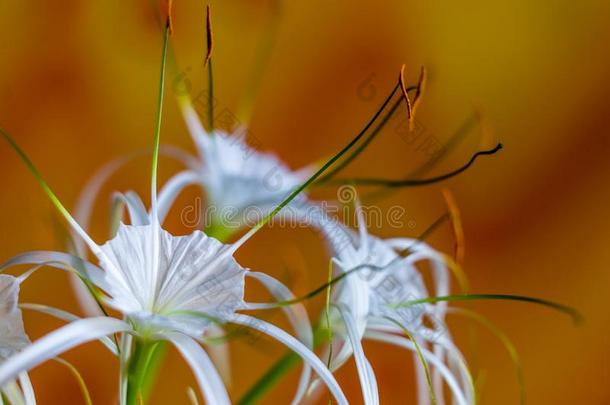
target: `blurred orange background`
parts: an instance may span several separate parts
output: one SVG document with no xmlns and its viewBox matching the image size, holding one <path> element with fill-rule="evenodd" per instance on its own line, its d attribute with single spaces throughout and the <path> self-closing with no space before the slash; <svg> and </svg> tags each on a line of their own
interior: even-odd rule
<svg viewBox="0 0 610 405">
<path fill-rule="evenodd" d="M 403 206 L 414 227 L 380 229 L 380 236 L 416 236 L 444 211 L 441 187 L 452 189 L 462 212 L 466 237 L 466 269 L 474 292 L 533 295 L 575 306 L 586 316 L 586 322 L 577 328 L 564 316 L 542 308 L 513 303 L 481 302 L 474 307 L 497 323 L 512 338 L 523 359 L 529 404 L 610 404 L 610 328 L 609 301 L 610 223 L 607 209 L 610 202 L 610 125 L 607 96 L 610 92 L 610 2 L 603 0 L 417 2 L 413 1 L 300 1 L 281 1 L 281 12 L 274 50 L 263 75 L 250 126 L 262 149 L 275 152 L 294 169 L 329 155 L 347 142 L 367 121 L 396 82 L 399 66 L 406 63 L 408 82 L 415 82 L 421 64 L 429 69 L 429 84 L 417 119 L 427 135 L 444 142 L 475 108 L 481 112 L 490 138 L 482 142 L 478 128 L 434 172 L 441 173 L 464 163 L 477 148 L 502 140 L 506 149 L 492 158 L 484 158 L 462 176 L 436 186 L 398 191 L 380 203 L 382 207 Z M 161 44 L 157 2 L 147 0 L 34 2 L 10 0 L 0 2 L 0 126 L 9 131 L 29 154 L 66 206 L 73 209 L 79 191 L 97 167 L 116 156 L 152 146 Z M 213 1 L 215 91 L 220 107 L 235 112 L 253 71 L 257 45 L 271 21 L 272 7 L 270 1 Z M 0 202 L 0 261 L 27 250 L 62 249 L 62 224 L 36 183 L 11 150 L 2 144 L 0 154 L 3 190 Z M 288 232 L 274 229 L 262 231 L 237 257 L 244 266 L 270 273 L 288 282 L 299 296 L 326 279 L 326 259 L 318 237 L 311 231 Z M 517 404 L 518 389 L 512 364 L 501 343 L 482 329 L 473 347 L 468 336 L 468 323 L 458 319 L 451 322 L 452 332 L 481 377 L 483 404 Z M 168 90 L 177 76 L 186 75 L 194 91 L 204 89 L 204 1 L 184 0 L 175 2 L 173 45 L 178 68 L 170 70 Z M 365 345 L 379 378 L 382 404 L 414 403 L 413 364 L 408 353 L 373 344 Z M 421 152 L 391 131 L 386 131 L 348 172 L 398 178 L 422 160 Z M 81 369 L 96 403 L 113 403 L 116 391 L 117 366 L 109 354 L 97 343 L 73 350 L 64 357 Z M 238 340 L 233 345 L 234 382 L 230 394 L 236 400 L 285 350 L 269 340 L 254 346 Z M 66 276 L 51 270 L 37 273 L 22 288 L 21 301 L 51 304 L 75 312 L 79 311 Z M 47 363 L 30 373 L 41 404 L 82 403 L 77 384 L 57 363 Z M 151 404 L 188 403 L 184 387 L 195 384 L 189 370 L 173 351 L 152 394 Z M 161 143 L 180 146 L 195 153 L 172 94 L 168 91 Z M 134 189 L 147 196 L 149 160 L 142 157 L 115 177 L 106 191 Z M 34 339 L 61 324 L 44 316 L 25 313 L 26 330 Z M 350 363 L 337 374 L 354 404 L 361 402 L 354 365 Z M 293 373 L 262 402 L 287 403 L 292 395 L 297 374 Z M 97 207 L 93 233 L 98 242 L 105 239 L 108 198 Z M 437 249 L 452 251 L 451 231 L 446 226 L 429 240 Z M 161 175 L 164 180 L 181 167 L 162 158 Z M 199 192 L 190 188 L 178 201 L 189 205 Z M 174 232 L 185 232 L 174 212 L 168 226 Z M 310 304 L 312 318 L 321 307 L 318 299 Z M 270 243 L 280 255 L 268 256 Z"/>
</svg>

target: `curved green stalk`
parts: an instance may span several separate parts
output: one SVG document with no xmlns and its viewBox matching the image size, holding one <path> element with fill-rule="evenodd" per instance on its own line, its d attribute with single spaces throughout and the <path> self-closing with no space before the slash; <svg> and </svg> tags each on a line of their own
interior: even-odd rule
<svg viewBox="0 0 610 405">
<path fill-rule="evenodd" d="M 76 367 L 69 362 L 62 358 L 56 357 L 54 360 L 68 369 L 75 378 L 76 379 L 83 397 L 83 399 L 86 405 L 92 405 L 92 402 L 90 394 L 86 384 L 82 376 Z"/>
<path fill-rule="evenodd" d="M 526 403 L 526 397 L 525 380 L 522 366 L 518 352 L 511 340 L 497 325 L 482 315 L 470 310 L 462 308 L 450 308 L 448 312 L 466 316 L 476 321 L 485 327 L 498 338 L 507 351 L 515 367 L 518 382 L 520 391 L 520 404 L 523 405 Z"/>
<path fill-rule="evenodd" d="M 503 300 L 525 302 L 544 306 L 566 314 L 570 316 L 577 325 L 583 321 L 583 316 L 575 309 L 571 307 L 551 301 L 546 300 L 534 297 L 516 295 L 502 294 L 464 294 L 462 295 L 454 295 L 431 297 L 416 299 L 390 305 L 390 307 L 396 308 L 407 307 L 428 303 L 432 303 L 455 301 L 495 300 Z"/>
<path fill-rule="evenodd" d="M 151 178 L 151 209 L 153 218 L 157 221 L 157 203 L 156 199 L 157 191 L 157 173 L 160 143 L 160 135 L 162 120 L 164 94 L 165 92 L 165 85 L 166 67 L 167 53 L 170 31 L 170 27 L 169 18 L 164 32 L 161 69 L 159 84 L 159 91 L 155 129 L 152 157 Z"/>
<path fill-rule="evenodd" d="M 428 364 L 424 357 L 419 344 L 410 331 L 399 322 L 390 317 L 385 317 L 385 319 L 393 323 L 399 327 L 412 342 L 414 344 L 418 358 L 424 369 L 425 374 L 429 392 L 431 400 L 433 405 L 436 405 L 437 402 L 432 383 L 432 379 L 430 373 Z"/>
<path fill-rule="evenodd" d="M 287 373 L 300 363 L 300 357 L 293 352 L 288 352 L 267 371 L 252 387 L 236 404 L 239 405 L 251 405 L 257 403 L 265 393 L 280 381 L 284 376 Z"/>
<path fill-rule="evenodd" d="M 293 352 L 289 351 L 268 370 L 236 403 L 236 405 L 251 405 L 256 403 L 274 386 L 291 370 L 301 362 L 301 358 Z M 318 324 L 314 328 L 314 348 L 317 348 L 326 341 L 328 335 L 324 327 Z"/>
</svg>

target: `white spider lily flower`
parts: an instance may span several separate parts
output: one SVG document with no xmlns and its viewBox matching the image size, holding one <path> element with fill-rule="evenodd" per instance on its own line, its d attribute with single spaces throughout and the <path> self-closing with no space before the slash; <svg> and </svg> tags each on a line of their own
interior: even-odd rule
<svg viewBox="0 0 610 405">
<path fill-rule="evenodd" d="M 172 177 L 159 193 L 159 217 L 162 222 L 177 195 L 187 186 L 194 184 L 200 185 L 205 192 L 213 226 L 228 226 L 218 222 L 223 220 L 223 216 L 231 216 L 238 224 L 237 228 L 243 227 L 247 209 L 254 209 L 256 214 L 264 215 L 281 202 L 288 194 L 311 176 L 315 170 L 312 165 L 296 171 L 290 169 L 273 154 L 259 151 L 247 144 L 244 129 L 230 134 L 218 129 L 208 133 L 204 128 L 196 112 L 188 100 L 182 99 L 181 104 L 183 115 L 198 152 L 198 157 L 184 160 L 188 168 Z"/>
<path fill-rule="evenodd" d="M 21 373 L 76 346 L 92 340 L 101 340 L 112 334 L 123 334 L 121 349 L 122 363 L 121 402 L 135 403 L 138 393 L 130 390 L 129 377 L 124 375 L 126 360 L 132 341 L 144 347 L 159 340 L 167 340 L 174 344 L 192 368 L 207 402 L 215 404 L 229 404 L 229 398 L 220 376 L 204 350 L 198 343 L 211 322 L 232 323 L 257 330 L 279 341 L 303 358 L 305 366 L 297 394 L 297 399 L 303 396 L 311 367 L 326 384 L 339 404 L 348 403 L 333 375 L 311 349 L 312 337 L 303 333 L 304 328 L 311 329 L 308 320 L 294 310 L 293 324 L 301 340 L 270 324 L 252 317 L 235 313 L 239 309 L 251 309 L 244 301 L 244 278 L 246 271 L 232 257 L 233 253 L 262 227 L 265 222 L 252 229 L 233 245 L 224 245 L 200 231 L 184 236 L 173 236 L 161 228 L 157 215 L 156 172 L 157 153 L 153 154 L 153 174 L 151 184 L 151 214 L 147 214 L 138 203 L 133 206 L 134 216 L 147 224 L 131 225 L 120 225 L 117 235 L 102 246 L 93 241 L 57 198 L 30 160 L 7 133 L 0 131 L 1 135 L 15 150 L 40 184 L 55 206 L 99 261 L 99 267 L 82 259 L 64 253 L 50 252 L 33 252 L 20 255 L 0 266 L 0 270 L 16 264 L 48 265 L 77 272 L 89 284 L 100 290 L 101 301 L 124 314 L 123 320 L 103 316 L 76 320 L 50 333 L 9 358 L 0 367 L 0 387 Z M 277 299 L 290 298 L 285 287 L 269 277 L 255 277 L 265 285 Z M 136 345 L 129 361 L 137 364 L 139 357 Z M 278 206 L 273 212 L 278 213 L 282 206 Z"/>
<path fill-rule="evenodd" d="M 375 375 L 360 342 L 364 337 L 412 350 L 417 369 L 418 395 L 419 404 L 430 404 L 427 370 L 422 364 L 420 356 L 433 366 L 432 381 L 433 390 L 437 403 L 444 404 L 443 381 L 447 384 L 456 403 L 460 405 L 471 404 L 475 401 L 471 378 L 462 355 L 453 343 L 444 321 L 447 303 L 429 304 L 396 308 L 392 304 L 429 297 L 424 281 L 415 264 L 421 261 L 430 261 L 438 297 L 449 293 L 449 274 L 443 256 L 421 241 L 404 238 L 382 240 L 368 234 L 361 210 L 358 210 L 359 230 L 358 235 L 341 224 L 320 215 L 317 225 L 327 240 L 334 254 L 333 262 L 344 277 L 333 292 L 332 301 L 343 322 L 333 324 L 341 336 L 346 336 L 331 364 L 332 371 L 340 367 L 354 354 L 365 404 L 379 404 Z M 403 257 L 402 253 L 407 249 L 410 253 Z M 427 327 L 425 320 L 433 325 Z"/>
<path fill-rule="evenodd" d="M 217 404 L 230 403 L 221 379 L 205 352 L 194 340 L 203 341 L 203 334 L 211 322 L 233 323 L 258 330 L 281 342 L 300 355 L 309 366 L 324 380 L 339 403 L 346 404 L 345 398 L 334 377 L 308 346 L 277 327 L 255 318 L 235 313 L 237 309 L 249 309 L 243 299 L 245 270 L 233 259 L 232 254 L 241 245 L 224 245 L 198 230 L 187 236 L 173 236 L 161 228 L 158 222 L 153 220 L 147 225 L 121 225 L 116 237 L 99 247 L 67 213 L 70 222 L 100 261 L 99 267 L 76 257 L 61 253 L 35 252 L 18 256 L 3 265 L 2 269 L 15 264 L 45 264 L 66 269 L 71 268 L 104 292 L 103 301 L 124 314 L 124 320 L 102 317 L 77 320 L 47 335 L 13 356 L 0 366 L 0 385 L 7 382 L 17 374 L 84 342 L 96 340 L 115 333 L 129 333 L 139 339 L 168 340 L 176 346 L 191 366 L 208 401 Z M 268 276 L 254 273 L 253 277 L 264 283 L 279 300 L 287 297 L 285 287 Z M 293 323 L 310 347 L 312 338 L 303 329 L 311 326 L 302 323 L 302 316 L 297 315 Z M 309 380 L 309 368 L 305 368 L 303 380 Z"/>
<path fill-rule="evenodd" d="M 22 159 L 58 210 L 99 261 L 99 267 L 82 259 L 65 254 L 36 252 L 19 256 L 0 266 L 0 270 L 10 265 L 27 263 L 44 264 L 75 271 L 90 285 L 100 290 L 101 301 L 123 313 L 123 320 L 105 316 L 76 320 L 38 340 L 0 365 L 0 386 L 19 374 L 72 347 L 115 334 L 121 334 L 121 402 L 135 403 L 138 398 L 140 362 L 145 366 L 151 349 L 146 347 L 151 342 L 167 340 L 173 343 L 192 368 L 207 402 L 214 404 L 229 404 L 229 398 L 221 379 L 206 353 L 198 343 L 210 322 L 233 323 L 258 330 L 281 342 L 301 357 L 306 365 L 298 388 L 296 400 L 303 396 L 310 366 L 325 383 L 339 404 L 348 404 L 347 399 L 330 371 L 311 349 L 312 336 L 301 332 L 310 325 L 294 310 L 293 325 L 304 343 L 273 325 L 249 316 L 236 313 L 238 309 L 257 309 L 243 302 L 243 278 L 247 273 L 232 257 L 234 252 L 342 157 L 364 136 L 365 130 L 360 133 L 299 186 L 290 189 L 289 195 L 281 199 L 269 213 L 234 244 L 225 245 L 199 231 L 183 237 L 172 236 L 161 228 L 162 209 L 170 203 L 160 204 L 157 194 L 157 173 L 164 88 L 165 64 L 170 26 L 168 18 L 164 39 L 157 121 L 153 148 L 150 215 L 138 215 L 140 224 L 120 226 L 117 235 L 103 246 L 98 245 L 76 221 L 52 191 L 28 157 L 7 133 L 0 130 L 0 134 Z M 286 289 L 278 281 L 265 277 L 255 277 L 264 284 L 277 299 L 291 298 Z M 225 300 L 210 294 L 210 287 L 206 282 L 230 282 L 230 287 L 223 286 L 221 295 Z M 134 204 L 131 208 L 142 211 L 142 204 Z M 130 353 L 132 343 L 135 348 L 129 359 L 123 358 Z M 62 257 L 67 260 L 52 260 Z"/>
<path fill-rule="evenodd" d="M 4 363 L 8 359 L 25 348 L 31 342 L 25 332 L 23 323 L 21 310 L 18 306 L 18 301 L 19 289 L 21 280 L 10 275 L 0 274 L 0 364 Z M 6 382 L 0 385 L 2 393 L 14 404 L 36 404 L 35 395 L 28 375 L 24 371 L 17 376 L 19 383 L 18 385 L 14 379 Z"/>
<path fill-rule="evenodd" d="M 223 240 L 253 220 L 264 216 L 313 173 L 313 165 L 293 172 L 273 154 L 258 151 L 247 144 L 244 136 L 237 133 L 231 135 L 219 130 L 207 134 L 189 100 L 181 99 L 180 103 L 184 117 L 198 151 L 198 157 L 193 156 L 174 148 L 166 150 L 166 154 L 184 163 L 188 168 L 170 178 L 159 192 L 157 215 L 162 224 L 176 198 L 185 187 L 195 184 L 201 186 L 207 196 L 208 202 L 204 219 L 210 221 L 204 229 L 207 234 Z M 84 188 L 78 202 L 75 217 L 87 231 L 93 206 L 104 183 L 126 163 L 139 154 L 116 159 L 103 166 Z M 148 217 L 141 200 L 135 193 L 113 193 L 113 206 L 126 206 L 133 224 L 143 225 L 148 223 Z M 80 304 L 88 315 L 101 315 L 98 307 L 80 281 L 72 277 L 74 287 Z M 82 240 L 73 232 L 74 244 L 79 257 L 86 258 L 86 249 Z M 305 198 L 299 195 L 301 201 Z"/>
</svg>

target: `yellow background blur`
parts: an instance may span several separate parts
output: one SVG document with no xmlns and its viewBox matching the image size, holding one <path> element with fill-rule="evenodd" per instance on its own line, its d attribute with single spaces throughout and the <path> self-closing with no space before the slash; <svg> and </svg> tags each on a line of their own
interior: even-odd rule
<svg viewBox="0 0 610 405">
<path fill-rule="evenodd" d="M 543 297 L 575 306 L 586 315 L 586 324 L 575 328 L 565 316 L 547 310 L 515 303 L 477 303 L 476 308 L 499 324 L 515 342 L 524 364 L 529 404 L 610 404 L 610 314 L 609 187 L 610 2 L 605 0 L 569 1 L 334 1 L 284 0 L 274 52 L 266 68 L 250 128 L 263 149 L 275 152 L 294 169 L 333 153 L 360 129 L 395 83 L 400 64 L 407 63 L 407 81 L 415 82 L 420 64 L 428 67 L 430 81 L 418 118 L 426 133 L 442 142 L 477 107 L 494 136 L 483 147 L 500 138 L 506 148 L 494 158 L 483 158 L 464 175 L 433 188 L 402 190 L 381 203 L 383 208 L 400 203 L 417 226 L 378 231 L 383 236 L 415 236 L 445 210 L 440 192 L 443 185 L 454 191 L 463 215 L 466 238 L 466 268 L 474 292 L 512 293 Z M 44 1 L 4 0 L 0 7 L 0 125 L 11 132 L 37 165 L 65 204 L 73 209 L 79 191 L 96 168 L 114 156 L 148 148 L 152 144 L 161 41 L 155 1 L 82 0 Z M 0 146 L 1 195 L 0 202 L 0 261 L 26 250 L 63 248 L 60 236 L 64 227 L 35 181 L 5 145 Z M 268 1 L 213 1 L 216 93 L 221 108 L 235 111 L 252 72 L 257 42 L 271 18 Z M 287 237 L 275 229 L 262 231 L 237 257 L 244 266 L 271 273 L 290 283 L 298 296 L 325 279 L 326 261 L 318 239 L 312 232 L 289 232 Z M 499 342 L 482 329 L 472 347 L 467 322 L 457 319 L 450 324 L 465 353 L 483 377 L 483 404 L 517 404 L 518 390 L 511 361 Z M 176 0 L 173 43 L 179 68 L 170 72 L 170 78 L 186 73 L 195 91 L 203 89 L 204 1 Z M 378 375 L 383 404 L 414 403 L 412 360 L 405 352 L 367 343 L 366 349 Z M 351 169 L 349 173 L 399 177 L 423 157 L 414 147 L 387 130 Z M 117 368 L 111 356 L 97 343 L 68 352 L 65 357 L 80 368 L 97 403 L 112 403 L 116 392 Z M 268 340 L 256 347 L 237 341 L 233 350 L 234 384 L 231 394 L 236 400 L 284 350 Z M 31 374 L 41 404 L 81 403 L 75 380 L 55 362 L 36 368 Z M 78 311 L 66 275 L 49 270 L 37 274 L 22 287 L 22 299 Z M 142 157 L 114 178 L 96 212 L 94 237 L 104 241 L 108 191 L 135 189 L 146 197 L 149 161 Z M 194 381 L 181 359 L 173 352 L 153 393 L 153 404 L 188 403 L 184 388 Z M 161 142 L 195 151 L 169 90 Z M 480 131 L 476 130 L 435 172 L 444 172 L 464 162 L 479 145 Z M 26 312 L 26 330 L 34 339 L 60 324 L 46 317 Z M 352 363 L 338 373 L 353 403 L 361 401 Z M 297 380 L 294 373 L 263 402 L 287 403 Z M 443 228 L 430 239 L 436 248 L 451 251 L 451 231 Z M 161 159 L 162 180 L 180 168 L 174 162 Z M 190 189 L 178 202 L 188 205 L 199 193 Z M 184 231 L 174 213 L 169 226 L 177 232 Z M 268 246 L 285 253 L 270 257 Z"/>
</svg>

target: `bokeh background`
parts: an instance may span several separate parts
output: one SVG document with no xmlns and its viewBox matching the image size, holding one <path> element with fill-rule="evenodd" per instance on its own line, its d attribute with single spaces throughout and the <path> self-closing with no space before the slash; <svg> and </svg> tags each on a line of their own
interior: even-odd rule
<svg viewBox="0 0 610 405">
<path fill-rule="evenodd" d="M 441 187 L 452 189 L 462 212 L 466 237 L 466 269 L 473 291 L 534 295 L 576 306 L 587 319 L 577 328 L 566 317 L 543 308 L 511 303 L 478 303 L 474 307 L 501 326 L 519 349 L 524 367 L 529 404 L 605 404 L 610 402 L 609 249 L 610 113 L 607 100 L 610 93 L 610 3 L 604 0 L 556 1 L 336 1 L 282 0 L 274 49 L 264 69 L 250 127 L 261 148 L 278 154 L 294 169 L 333 153 L 361 128 L 396 82 L 399 65 L 407 64 L 407 81 L 415 82 L 421 64 L 429 69 L 429 85 L 417 119 L 423 137 L 442 143 L 476 109 L 484 121 L 433 171 L 439 174 L 463 163 L 478 147 L 490 147 L 499 139 L 506 147 L 498 156 L 482 159 L 464 175 L 439 185 L 393 193 L 378 203 L 381 208 L 401 205 L 410 226 L 377 229 L 381 236 L 416 236 L 444 211 Z M 79 192 L 96 168 L 115 156 L 151 147 L 153 132 L 161 40 L 156 1 L 66 0 L 60 2 L 4 0 L 0 6 L 0 125 L 15 136 L 68 207 L 73 208 Z M 274 3 L 260 0 L 212 1 L 214 19 L 216 91 L 219 108 L 238 114 L 255 68 L 258 47 L 274 18 Z M 63 249 L 64 225 L 29 173 L 5 145 L 0 145 L 1 196 L 0 201 L 0 259 L 33 249 Z M 269 272 L 289 283 L 299 295 L 324 281 L 327 258 L 317 235 L 310 231 L 285 231 L 276 228 L 261 232 L 237 257 L 246 267 Z M 176 76 L 187 77 L 195 95 L 206 87 L 201 70 L 204 52 L 204 1 L 182 0 L 175 2 L 175 32 L 172 39 L 177 65 L 170 72 L 162 141 L 195 152 L 170 90 Z M 501 344 L 483 329 L 472 340 L 469 323 L 456 319 L 450 325 L 481 381 L 482 404 L 517 404 L 518 389 L 512 364 Z M 348 172 L 399 178 L 427 158 L 417 145 L 388 129 Z M 384 346 L 366 344 L 380 383 L 383 404 L 414 403 L 412 357 Z M 65 357 L 80 368 L 97 403 L 114 403 L 118 367 L 99 343 L 72 350 Z M 233 345 L 234 382 L 230 393 L 236 400 L 284 350 L 263 338 L 255 346 L 238 339 Z M 22 301 L 49 304 L 79 312 L 66 275 L 46 270 L 33 276 L 22 288 Z M 79 403 L 81 399 L 76 383 L 62 366 L 49 362 L 31 373 L 41 404 Z M 184 388 L 194 381 L 179 356 L 172 352 L 153 391 L 151 404 L 188 403 Z M 105 191 L 134 189 L 146 196 L 149 161 L 141 157 L 115 176 Z M 33 339 L 60 325 L 47 317 L 26 312 L 26 329 Z M 288 403 L 297 375 L 292 374 L 266 397 L 264 403 Z M 361 401 L 352 363 L 338 373 L 353 403 Z M 106 237 L 107 197 L 96 208 L 93 233 L 100 242 Z M 429 239 L 438 249 L 452 251 L 451 230 L 445 226 Z M 162 180 L 181 168 L 174 161 L 161 159 Z M 199 193 L 191 188 L 178 200 L 181 205 L 193 204 Z M 176 232 L 187 231 L 174 211 L 167 227 Z M 313 315 L 320 307 L 320 301 L 309 303 Z M 281 323 L 281 316 L 271 314 L 270 319 Z"/>
</svg>

